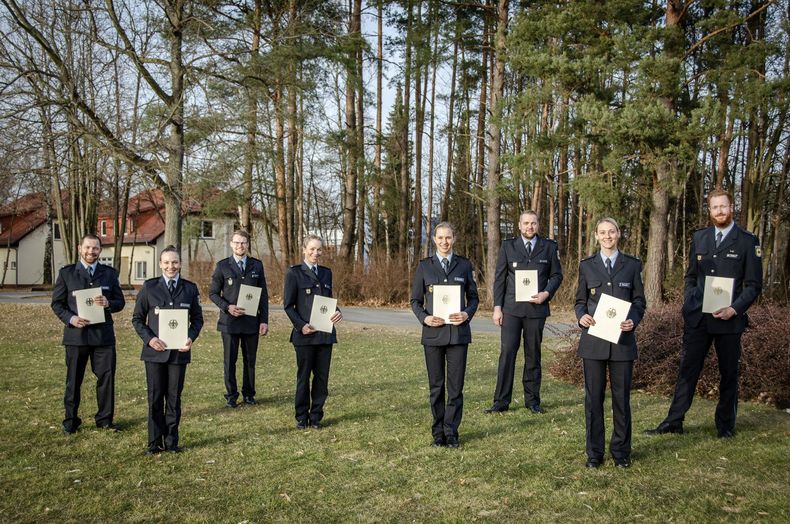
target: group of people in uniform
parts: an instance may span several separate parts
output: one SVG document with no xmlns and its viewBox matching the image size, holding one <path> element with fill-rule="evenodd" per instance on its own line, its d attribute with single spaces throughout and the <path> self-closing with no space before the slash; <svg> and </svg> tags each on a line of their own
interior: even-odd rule
<svg viewBox="0 0 790 524">
<path fill-rule="evenodd" d="M 714 417 L 719 438 L 735 436 L 741 336 L 748 323 L 746 312 L 762 291 L 761 255 L 758 238 L 734 224 L 732 195 L 718 188 L 707 195 L 711 226 L 694 232 L 684 284 L 684 336 L 676 388 L 667 418 L 647 434 L 682 433 L 684 415 L 689 410 L 704 361 L 712 343 L 716 349 L 721 377 L 720 400 Z M 620 227 L 614 218 L 601 218 L 593 232 L 601 250 L 580 261 L 574 312 L 582 332 L 577 353 L 581 357 L 584 375 L 587 468 L 601 467 L 605 456 L 604 402 L 607 377 L 611 388 L 614 427 L 608 449 L 616 467 L 630 468 L 632 431 L 630 396 L 633 368 L 638 353 L 635 332 L 647 309 L 639 259 L 619 251 Z M 418 263 L 411 288 L 411 309 L 422 326 L 421 338 L 428 375 L 432 446 L 458 448 L 468 347 L 472 340 L 470 323 L 480 303 L 472 263 L 454 251 L 455 231 L 449 222 L 441 222 L 433 229 L 434 254 Z M 524 361 L 522 376 L 525 408 L 538 415 L 545 412 L 541 397 L 541 345 L 550 302 L 562 283 L 563 275 L 556 241 L 539 236 L 539 215 L 532 210 L 523 212 L 518 220 L 519 236 L 504 241 L 498 255 L 493 285 L 493 323 L 500 327 L 501 343 L 493 401 L 486 414 L 510 410 L 517 355 L 523 339 Z M 192 346 L 204 324 L 197 285 L 181 277 L 179 252 L 172 245 L 159 253 L 162 276 L 147 280 L 137 295 L 132 322 L 143 343 L 141 358 L 145 363 L 149 407 L 147 453 L 178 452 L 182 389 Z M 115 269 L 97 263 L 101 248 L 100 238 L 87 234 L 79 244 L 79 263 L 62 267 L 53 290 L 52 309 L 65 325 L 66 375 L 64 433 L 75 433 L 79 426 L 80 389 L 88 359 L 97 378 L 96 427 L 119 431 L 113 421 L 116 356 L 112 316 L 126 305 Z M 255 404 L 255 364 L 259 337 L 268 334 L 268 296 L 263 264 L 249 255 L 250 237 L 246 231 L 235 231 L 230 244 L 234 255 L 218 262 L 211 281 L 209 297 L 220 310 L 218 325 L 224 348 L 225 407 L 234 408 L 240 403 L 235 371 L 240 348 L 243 358 L 241 402 Z M 314 295 L 332 297 L 332 271 L 319 263 L 323 250 L 322 238 L 310 234 L 303 241 L 303 262 L 289 267 L 284 282 L 284 310 L 293 327 L 290 338 L 296 357 L 295 419 L 297 429 L 321 428 L 327 396 L 332 347 L 337 341 L 336 331 L 319 331 L 309 323 Z M 604 294 L 631 303 L 616 343 L 590 334 L 598 305 Z M 188 339 L 182 348 L 168 348 L 158 336 L 160 310 L 188 309 Z M 732 304 L 708 314 L 701 311 L 706 276 L 733 278 Z M 105 308 L 105 322 L 93 324 L 78 316 L 73 291 L 96 287 L 95 303 Z M 434 286 L 455 285 L 460 291 L 460 310 L 445 316 L 434 314 Z M 537 292 L 525 299 L 516 292 L 518 271 L 529 270 L 537 274 Z M 257 311 L 246 311 L 238 305 L 241 284 L 261 288 Z M 339 308 L 330 317 L 333 326 L 343 319 Z"/>
</svg>

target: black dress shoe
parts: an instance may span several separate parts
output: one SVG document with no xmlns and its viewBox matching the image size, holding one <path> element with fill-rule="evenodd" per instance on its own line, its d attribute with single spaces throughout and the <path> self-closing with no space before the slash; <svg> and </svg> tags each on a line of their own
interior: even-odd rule
<svg viewBox="0 0 790 524">
<path fill-rule="evenodd" d="M 166 451 L 169 453 L 179 453 L 183 451 L 183 448 L 182 448 L 177 445 L 167 446 Z"/>
<path fill-rule="evenodd" d="M 318 430 L 322 428 L 322 424 L 319 422 L 311 422 L 310 425 L 311 428 L 314 429 Z"/>
<path fill-rule="evenodd" d="M 446 438 L 446 447 L 454 449 L 459 448 L 460 444 L 459 442 L 459 438 L 455 436 L 450 436 Z"/>
<path fill-rule="evenodd" d="M 249 405 L 253 405 L 257 404 L 256 399 L 255 401 L 254 397 L 244 397 L 243 402 L 244 400 L 244 403 Z"/>
<path fill-rule="evenodd" d="M 650 435 L 664 434 L 668 433 L 679 434 L 683 434 L 683 428 L 682 424 L 672 424 L 665 422 L 661 422 L 656 428 L 650 429 L 645 430 L 644 433 Z"/>
<path fill-rule="evenodd" d="M 116 433 L 122 431 L 121 427 L 116 424 L 112 423 L 110 424 L 109 424 L 98 426 L 97 425 L 98 429 L 108 430 L 108 431 Z"/>
<path fill-rule="evenodd" d="M 619 458 L 613 457 L 616 467 L 624 469 L 630 468 L 631 466 L 631 462 L 629 457 Z"/>
<path fill-rule="evenodd" d="M 75 434 L 77 430 L 75 429 L 69 429 L 65 427 L 62 428 L 62 433 L 65 435 L 73 435 Z"/>
<path fill-rule="evenodd" d="M 586 468 L 591 469 L 595 469 L 600 467 L 602 463 L 602 459 L 596 458 L 588 458 L 587 462 L 586 463 Z"/>
<path fill-rule="evenodd" d="M 485 409 L 484 411 L 486 414 L 497 413 L 508 411 L 508 407 L 506 406 L 502 407 L 494 405 L 490 407 Z"/>
<path fill-rule="evenodd" d="M 145 455 L 149 456 L 161 453 L 164 449 L 160 447 L 156 446 L 152 446 L 154 447 L 148 447 L 145 452 Z"/>
<path fill-rule="evenodd" d="M 307 421 L 301 420 L 299 421 L 297 421 L 296 426 L 297 429 L 306 429 L 308 425 Z"/>
<path fill-rule="evenodd" d="M 718 433 L 718 438 L 731 438 L 735 437 L 735 431 L 733 430 L 719 430 Z"/>
<path fill-rule="evenodd" d="M 448 444 L 447 443 L 444 436 L 440 436 L 442 437 L 434 437 L 431 447 L 444 447 Z"/>
<path fill-rule="evenodd" d="M 235 408 L 237 407 L 237 403 L 235 399 L 228 399 L 225 405 L 226 408 Z"/>
<path fill-rule="evenodd" d="M 545 411 L 539 404 L 534 404 L 529 406 L 528 405 L 528 409 L 535 413 L 541 414 L 546 412 Z"/>
</svg>

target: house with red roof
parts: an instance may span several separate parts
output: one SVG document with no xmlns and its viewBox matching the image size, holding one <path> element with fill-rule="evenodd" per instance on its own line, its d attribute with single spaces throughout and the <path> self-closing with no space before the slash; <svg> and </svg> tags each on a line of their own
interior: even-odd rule
<svg viewBox="0 0 790 524">
<path fill-rule="evenodd" d="M 232 195 L 214 188 L 202 189 L 191 187 L 186 190 L 183 202 L 182 273 L 192 279 L 209 277 L 216 261 L 231 255 L 230 242 L 234 230 L 238 228 L 238 210 Z M 43 283 L 43 269 L 44 253 L 47 232 L 46 203 L 43 193 L 32 193 L 0 207 L 0 260 L 6 264 L 4 286 L 29 286 Z M 120 279 L 122 284 L 141 285 L 147 279 L 161 274 L 158 264 L 158 254 L 164 248 L 165 210 L 164 199 L 160 189 L 143 191 L 130 198 L 121 243 Z M 113 265 L 116 237 L 115 212 L 111 205 L 102 205 L 99 210 L 96 231 L 102 242 L 101 263 Z M 253 255 L 260 258 L 270 252 L 263 230 L 262 212 L 253 209 Z M 53 277 L 62 266 L 68 263 L 65 259 L 57 221 L 53 221 Z"/>
</svg>

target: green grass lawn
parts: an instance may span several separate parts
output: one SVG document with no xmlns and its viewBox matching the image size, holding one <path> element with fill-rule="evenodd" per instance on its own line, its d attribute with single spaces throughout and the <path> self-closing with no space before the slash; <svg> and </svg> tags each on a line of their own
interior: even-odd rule
<svg viewBox="0 0 790 524">
<path fill-rule="evenodd" d="M 257 367 L 258 406 L 224 409 L 221 342 L 215 328 L 216 316 L 210 313 L 187 372 L 180 437 L 184 453 L 146 456 L 146 387 L 139 340 L 130 325 L 131 303 L 117 319 L 118 353 L 116 421 L 125 429 L 116 435 L 93 427 L 95 378 L 88 372 L 83 386 L 82 429 L 74 436 L 64 436 L 60 430 L 65 369 L 60 324 L 47 306 L 1 306 L 0 355 L 4 367 L 0 378 L 3 403 L 0 431 L 0 522 L 78 521 L 236 522 L 434 521 L 723 521 L 790 521 L 790 417 L 784 412 L 758 405 L 740 404 L 737 438 L 725 441 L 716 438 L 713 423 L 714 403 L 697 399 L 686 420 L 686 435 L 647 437 L 641 431 L 658 423 L 667 410 L 669 399 L 633 392 L 634 466 L 620 471 L 608 460 L 600 470 L 585 470 L 583 391 L 545 376 L 542 395 L 547 413 L 536 416 L 519 405 L 502 415 L 483 415 L 493 396 L 499 337 L 477 334 L 469 354 L 460 450 L 431 448 L 427 378 L 417 330 L 400 331 L 342 323 L 334 353 L 324 429 L 301 431 L 294 428 L 293 403 L 295 360 L 284 315 L 274 316 L 271 335 L 262 340 Z M 518 383 L 513 398 L 523 395 Z"/>
</svg>

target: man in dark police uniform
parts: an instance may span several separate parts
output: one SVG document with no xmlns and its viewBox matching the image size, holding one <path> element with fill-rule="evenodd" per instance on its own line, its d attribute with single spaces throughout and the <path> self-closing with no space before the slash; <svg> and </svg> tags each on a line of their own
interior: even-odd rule
<svg viewBox="0 0 790 524">
<path fill-rule="evenodd" d="M 240 346 L 243 362 L 242 398 L 244 402 L 251 405 L 255 404 L 255 368 L 259 337 L 268 333 L 268 294 L 262 261 L 249 256 L 250 238 L 249 234 L 243 230 L 234 231 L 230 245 L 234 255 L 218 262 L 211 281 L 209 296 L 212 301 L 220 310 L 217 329 L 221 332 L 224 352 L 224 372 L 226 407 L 236 408 L 239 395 L 236 378 L 236 365 Z M 260 298 L 257 310 L 248 312 L 237 306 L 241 284 L 261 288 Z"/>
<path fill-rule="evenodd" d="M 519 219 L 520 236 L 503 241 L 497 260 L 493 290 L 494 311 L 493 318 L 494 324 L 501 327 L 501 347 L 493 405 L 486 409 L 486 413 L 502 412 L 508 410 L 511 399 L 517 353 L 523 336 L 525 360 L 522 380 L 524 388 L 525 406 L 535 413 L 542 413 L 540 392 L 541 380 L 541 347 L 545 320 L 550 314 L 549 302 L 558 289 L 563 279 L 556 242 L 538 236 L 539 220 L 536 211 L 522 212 Z M 526 302 L 516 302 L 515 270 L 537 270 L 539 292 Z"/>
<path fill-rule="evenodd" d="M 90 359 L 93 373 L 97 378 L 96 393 L 98 408 L 95 418 L 97 427 L 117 431 L 119 427 L 113 423 L 114 411 L 114 382 L 116 366 L 116 352 L 113 322 L 111 314 L 121 311 L 126 304 L 120 287 L 118 275 L 114 268 L 97 263 L 102 249 L 100 238 L 89 233 L 81 239 L 78 250 L 80 257 L 79 263 L 64 266 L 60 271 L 53 289 L 51 308 L 65 325 L 63 337 L 67 374 L 64 398 L 65 416 L 62 428 L 64 433 L 71 434 L 76 432 L 81 423 L 78 413 L 81 396 L 80 390 L 88 360 Z M 95 288 L 97 293 L 92 297 L 96 304 L 104 308 L 105 318 L 103 323 L 91 325 L 89 321 L 79 316 L 74 291 Z"/>
<path fill-rule="evenodd" d="M 717 189 L 708 194 L 708 205 L 712 226 L 696 231 L 693 236 L 684 284 L 684 303 L 682 309 L 684 320 L 683 348 L 676 386 L 668 415 L 655 429 L 646 430 L 647 434 L 683 433 L 684 416 L 692 404 L 696 386 L 708 351 L 713 342 L 718 357 L 720 376 L 720 397 L 715 414 L 715 423 L 719 438 L 729 438 L 735 435 L 741 342 L 741 336 L 748 323 L 746 312 L 761 293 L 762 283 L 761 251 L 757 237 L 739 227 L 733 220 L 733 200 L 728 192 Z M 731 305 L 709 313 L 702 312 L 706 276 L 734 279 Z"/>
</svg>

